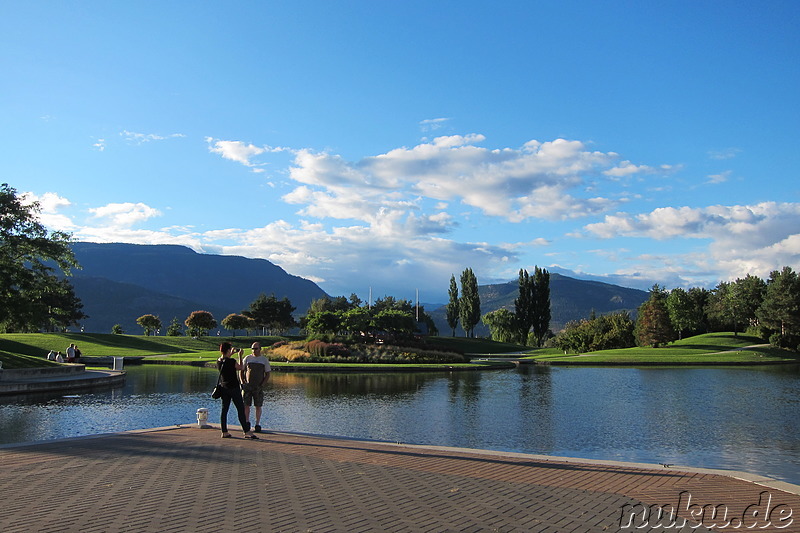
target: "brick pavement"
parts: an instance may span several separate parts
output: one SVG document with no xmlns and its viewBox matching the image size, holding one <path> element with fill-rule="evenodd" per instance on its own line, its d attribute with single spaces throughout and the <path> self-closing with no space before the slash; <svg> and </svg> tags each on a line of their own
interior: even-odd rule
<svg viewBox="0 0 800 533">
<path fill-rule="evenodd" d="M 727 519 L 702 517 L 705 526 L 734 519 L 724 531 L 735 531 L 755 522 L 759 531 L 800 531 L 800 495 L 719 474 L 603 463 L 556 460 L 540 456 L 392 444 L 283 433 L 263 433 L 260 440 L 220 439 L 218 430 L 179 427 L 0 447 L 0 494 L 4 500 L 0 512 L 0 532 L 203 532 L 207 531 L 362 532 L 486 532 L 709 531 L 691 520 L 681 528 L 665 517 L 660 524 L 653 508 L 646 523 L 641 520 L 646 508 L 636 504 L 680 507 L 685 519 L 708 503 L 728 512 Z M 619 529 L 623 506 L 636 513 L 635 528 Z M 767 494 L 770 498 L 772 527 L 763 528 Z M 742 525 L 739 520 L 747 507 L 761 512 Z"/>
</svg>

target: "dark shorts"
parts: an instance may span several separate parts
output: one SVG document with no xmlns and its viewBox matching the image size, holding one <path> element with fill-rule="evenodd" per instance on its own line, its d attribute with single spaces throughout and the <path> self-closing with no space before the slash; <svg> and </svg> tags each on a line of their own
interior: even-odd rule
<svg viewBox="0 0 800 533">
<path fill-rule="evenodd" d="M 242 385 L 242 395 L 244 404 L 248 406 L 253 405 L 260 408 L 263 404 L 264 398 L 264 391 L 262 387 L 246 383 Z"/>
</svg>

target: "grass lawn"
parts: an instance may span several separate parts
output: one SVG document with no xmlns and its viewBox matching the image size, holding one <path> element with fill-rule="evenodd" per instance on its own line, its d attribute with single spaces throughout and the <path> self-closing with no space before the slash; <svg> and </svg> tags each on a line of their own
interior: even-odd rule
<svg viewBox="0 0 800 533">
<path fill-rule="evenodd" d="M 641 347 L 599 351 L 581 355 L 547 354 L 534 353 L 529 357 L 538 361 L 554 364 L 724 364 L 756 364 L 786 362 L 800 362 L 800 354 L 767 346 L 750 347 L 765 344 L 760 338 L 743 335 L 735 336 L 731 333 L 711 333 L 681 340 L 659 348 Z"/>
<path fill-rule="evenodd" d="M 492 362 L 490 358 L 516 352 L 527 352 L 527 357 L 543 363 L 558 364 L 757 364 L 781 362 L 800 362 L 800 354 L 767 346 L 749 347 L 765 343 L 758 338 L 741 335 L 734 337 L 732 333 L 712 333 L 681 340 L 660 348 L 634 348 L 601 351 L 583 355 L 565 355 L 556 349 L 534 349 L 514 344 L 498 343 L 485 339 L 471 339 L 460 337 L 430 337 L 428 342 L 438 349 L 474 354 L 473 359 L 484 358 L 489 360 L 462 364 L 435 364 L 427 365 L 393 364 L 273 363 L 277 367 L 285 366 L 324 369 L 350 369 L 358 367 L 367 369 L 394 368 L 414 369 L 471 368 L 497 368 L 508 363 Z M 66 333 L 0 334 L 0 360 L 5 368 L 39 367 L 53 364 L 43 358 L 51 348 L 65 353 L 67 346 L 74 341 L 85 356 L 149 357 L 174 361 L 201 361 L 210 363 L 219 357 L 218 344 L 225 340 L 237 347 L 248 348 L 256 340 L 266 347 L 283 337 L 224 337 L 208 336 L 197 339 L 186 337 Z"/>
</svg>

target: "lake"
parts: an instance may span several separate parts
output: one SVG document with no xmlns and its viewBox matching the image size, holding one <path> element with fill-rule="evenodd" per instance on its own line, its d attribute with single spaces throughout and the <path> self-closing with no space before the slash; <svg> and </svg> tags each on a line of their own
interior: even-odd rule
<svg viewBox="0 0 800 533">
<path fill-rule="evenodd" d="M 563 456 L 742 470 L 800 484 L 800 365 L 752 367 L 522 367 L 516 370 L 440 373 L 273 373 L 265 404 L 264 429 L 409 443 L 486 449 Z M 90 393 L 0 399 L 0 443 L 25 442 L 196 422 L 196 408 L 208 407 L 210 423 L 219 424 L 220 404 L 208 396 L 218 376 L 214 369 L 179 366 L 148 365 L 130 366 L 124 387 Z M 228 423 L 238 423 L 232 411 Z"/>
</svg>

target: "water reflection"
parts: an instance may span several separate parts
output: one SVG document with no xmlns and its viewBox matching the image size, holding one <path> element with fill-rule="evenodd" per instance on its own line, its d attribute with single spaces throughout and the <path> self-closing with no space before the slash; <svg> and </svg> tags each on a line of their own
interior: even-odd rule
<svg viewBox="0 0 800 533">
<path fill-rule="evenodd" d="M 516 371 L 368 374 L 274 373 L 267 392 L 264 425 L 270 429 L 402 442 L 656 463 L 661 462 L 756 472 L 800 484 L 800 429 L 796 422 L 800 399 L 800 366 L 789 367 L 729 368 L 609 368 L 523 367 Z M 218 423 L 220 405 L 208 397 L 218 373 L 206 367 L 131 366 L 125 387 L 71 396 L 53 395 L 0 399 L 0 442 L 21 442 L 195 422 L 195 409 L 207 406 L 211 422 Z"/>
</svg>

